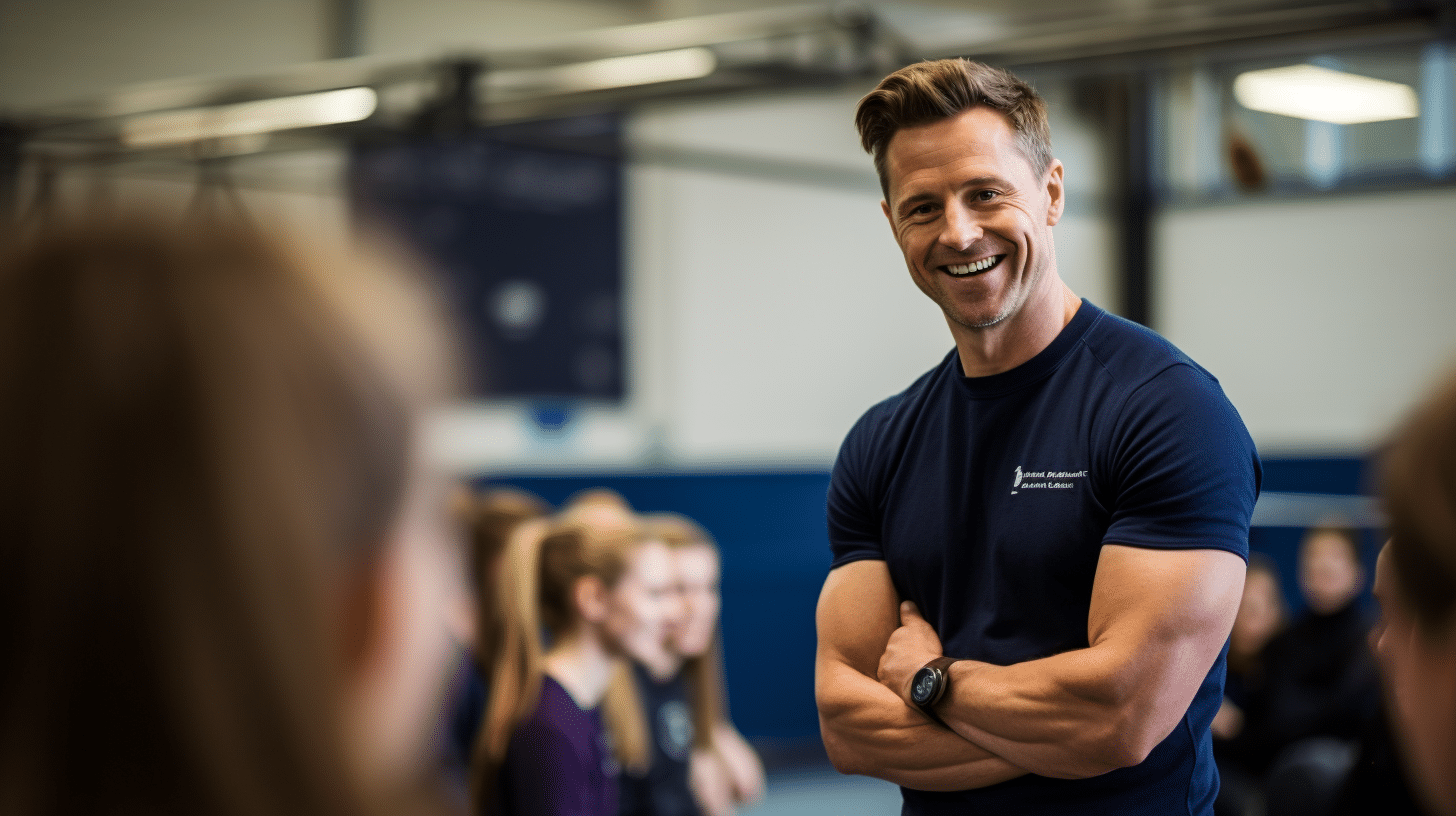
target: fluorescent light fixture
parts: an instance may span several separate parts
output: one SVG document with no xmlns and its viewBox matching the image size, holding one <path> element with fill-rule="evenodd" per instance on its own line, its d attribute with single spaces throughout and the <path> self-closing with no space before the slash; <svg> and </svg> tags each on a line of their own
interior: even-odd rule
<svg viewBox="0 0 1456 816">
<path fill-rule="evenodd" d="M 1234 80 L 1234 95 L 1243 106 L 1249 109 L 1336 124 L 1350 124 L 1418 117 L 1419 109 L 1416 93 L 1410 86 L 1310 65 L 1297 66 L 1245 72 Z"/>
<path fill-rule="evenodd" d="M 704 47 L 688 48 L 595 60 L 546 68 L 510 70 L 487 74 L 486 81 L 497 89 L 510 90 L 542 89 L 558 93 L 581 92 L 695 79 L 710 75 L 717 68 L 717 58 L 711 49 Z"/>
<path fill-rule="evenodd" d="M 154 147 L 193 143 L 201 140 L 255 135 L 290 129 L 346 123 L 366 119 L 374 112 L 378 104 L 377 93 L 370 87 L 356 87 L 344 89 L 204 108 L 195 108 L 140 115 L 128 118 L 122 124 L 121 139 L 129 147 Z"/>
</svg>

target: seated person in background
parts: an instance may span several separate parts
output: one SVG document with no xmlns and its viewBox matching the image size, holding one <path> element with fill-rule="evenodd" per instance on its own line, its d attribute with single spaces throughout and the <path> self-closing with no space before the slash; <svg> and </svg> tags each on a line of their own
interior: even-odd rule
<svg viewBox="0 0 1456 816">
<path fill-rule="evenodd" d="M 1262 807 L 1262 792 L 1237 739 L 1243 728 L 1249 697 L 1258 689 L 1264 678 L 1263 653 L 1265 646 L 1286 627 L 1288 616 L 1276 566 L 1266 554 L 1251 552 L 1241 601 L 1231 634 L 1228 653 L 1224 700 L 1211 725 L 1221 784 L 1214 808 L 1217 816 L 1233 816 L 1250 812 L 1251 807 Z"/>
<path fill-rule="evenodd" d="M 719 553 L 710 536 L 697 524 L 676 513 L 659 513 L 644 517 L 649 536 L 664 541 L 672 550 L 685 613 L 664 644 L 645 653 L 634 653 L 633 680 L 642 696 L 642 705 L 653 740 L 653 758 L 649 771 L 642 775 L 628 774 L 623 781 L 622 816 L 722 816 L 733 813 L 738 804 L 751 804 L 761 798 L 764 782 L 761 762 L 728 718 L 723 685 L 718 617 L 721 606 Z"/>
<path fill-rule="evenodd" d="M 721 601 L 720 586 L 721 556 L 712 538 L 699 525 L 689 523 L 683 527 L 684 535 L 666 537 L 673 551 L 688 611 L 683 626 L 676 630 L 671 647 L 684 660 L 683 673 L 689 680 L 696 722 L 711 728 L 706 744 L 697 743 L 692 766 L 692 785 L 708 816 L 724 816 L 733 812 L 735 807 L 755 804 L 763 797 L 765 782 L 762 762 L 730 720 L 725 686 L 720 621 Z"/>
<path fill-rule="evenodd" d="M 1375 590 L 1384 614 L 1376 645 L 1405 759 L 1432 813 L 1442 816 L 1456 816 L 1456 379 L 1448 379 L 1422 403 L 1396 436 L 1385 457 L 1383 495 L 1392 534 L 1377 564 Z"/>
<path fill-rule="evenodd" d="M 417 812 L 435 759 L 431 731 L 451 653 L 441 616 L 459 581 L 458 547 L 447 522 L 447 485 L 426 459 L 418 436 L 422 411 L 446 393 L 450 367 L 434 316 L 414 282 L 360 252 L 320 255 L 214 220 L 187 226 L 139 215 L 128 219 L 54 224 L 24 240 L 0 242 L 0 613 L 0 812 L 9 816 L 139 814 L 158 816 L 331 816 Z"/>
<path fill-rule="evenodd" d="M 494 782 L 494 790 L 481 790 L 476 812 L 517 816 L 614 816 L 618 809 L 617 777 L 619 756 L 632 766 L 647 762 L 646 736 L 640 733 L 641 714 L 614 725 L 620 754 L 614 757 L 600 706 L 626 647 L 637 640 L 664 640 L 676 602 L 671 556 L 663 543 L 646 539 L 630 514 L 608 503 L 584 507 L 568 507 L 557 519 L 529 521 L 516 527 L 508 540 L 501 592 L 502 627 L 481 746 L 505 749 L 482 758 L 487 767 L 482 786 Z"/>
<path fill-rule="evenodd" d="M 1296 807 L 1309 814 L 1328 812 L 1356 756 L 1357 744 L 1372 718 L 1378 716 L 1379 687 L 1368 643 L 1369 623 L 1358 601 L 1364 582 L 1356 530 L 1324 525 L 1308 531 L 1299 549 L 1299 583 L 1308 610 L 1264 649 L 1264 682 L 1249 694 L 1245 723 L 1237 742 L 1255 769 L 1266 769 L 1266 794 L 1271 815 Z"/>
</svg>

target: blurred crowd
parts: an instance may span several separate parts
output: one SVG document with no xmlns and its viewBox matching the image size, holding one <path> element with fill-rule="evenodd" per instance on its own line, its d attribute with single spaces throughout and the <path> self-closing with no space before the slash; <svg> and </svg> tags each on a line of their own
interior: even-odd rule
<svg viewBox="0 0 1456 816">
<path fill-rule="evenodd" d="M 585 491 L 558 509 L 516 489 L 465 487 L 433 459 L 425 438 L 429 412 L 455 396 L 458 368 L 435 294 L 395 250 L 368 242 L 337 248 L 281 239 L 260 225 L 195 215 L 183 222 L 155 217 L 65 219 L 0 241 L 0 701 L 0 814 L 479 814 L 723 816 L 763 795 L 763 766 L 729 719 L 718 630 L 720 557 L 710 533 L 682 515 L 638 512 L 609 490 Z M 1290 618 L 1273 564 L 1254 558 L 1230 644 L 1227 700 L 1214 725 L 1224 814 L 1456 812 L 1456 382 L 1423 401 L 1383 454 L 1390 531 L 1373 580 L 1381 614 L 1360 603 L 1368 581 L 1357 534 L 1334 526 L 1311 530 L 1300 547 L 1298 580 L 1305 612 Z"/>
<path fill-rule="evenodd" d="M 470 597 L 453 630 L 467 655 L 449 701 L 446 773 L 468 783 L 459 788 L 474 812 L 485 814 L 620 814 L 624 816 L 725 816 L 761 797 L 765 780 L 758 756 L 730 722 L 724 689 L 719 628 L 721 558 L 712 537 L 692 520 L 674 513 L 638 514 L 616 493 L 603 489 L 583 491 L 555 512 L 539 497 L 508 487 L 462 492 L 456 505 L 469 536 Z"/>
<path fill-rule="evenodd" d="M 1308 529 L 1299 545 L 1296 580 L 1305 611 L 1291 620 L 1277 567 L 1270 557 L 1256 552 L 1251 559 L 1240 606 L 1230 640 L 1224 702 L 1212 725 L 1221 783 L 1216 809 L 1219 816 L 1248 816 L 1252 814 L 1307 814 L 1368 813 L 1375 803 L 1381 813 L 1417 813 L 1394 759 L 1370 637 L 1376 620 L 1362 600 L 1367 589 L 1360 530 L 1330 525 Z"/>
</svg>

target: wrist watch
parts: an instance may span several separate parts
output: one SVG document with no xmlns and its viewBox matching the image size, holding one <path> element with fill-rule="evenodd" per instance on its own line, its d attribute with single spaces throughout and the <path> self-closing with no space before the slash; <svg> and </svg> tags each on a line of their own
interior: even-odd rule
<svg viewBox="0 0 1456 816">
<path fill-rule="evenodd" d="M 948 668 L 959 659 L 949 657 L 939 657 L 929 662 L 915 673 L 912 679 L 910 689 L 910 699 L 919 709 L 936 722 L 945 725 L 933 707 L 948 693 L 950 680 Z"/>
</svg>

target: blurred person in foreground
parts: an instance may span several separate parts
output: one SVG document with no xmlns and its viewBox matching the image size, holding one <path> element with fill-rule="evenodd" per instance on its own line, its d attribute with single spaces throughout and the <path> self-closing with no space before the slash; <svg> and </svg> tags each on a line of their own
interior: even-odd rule
<svg viewBox="0 0 1456 816">
<path fill-rule="evenodd" d="M 0 811 L 10 816 L 131 814 L 237 816 L 401 814 L 430 808 L 427 778 L 434 770 L 433 727 L 451 651 L 442 616 L 459 579 L 458 544 L 448 523 L 446 480 L 435 473 L 420 444 L 421 412 L 447 391 L 446 349 L 427 299 L 408 277 L 359 253 L 307 251 L 213 219 L 179 226 L 140 216 L 115 220 L 55 223 L 0 250 L 0 621 Z"/>
<path fill-rule="evenodd" d="M 1393 708 L 1393 717 L 1406 762 L 1431 813 L 1456 816 L 1456 378 L 1449 378 L 1428 396 L 1398 432 L 1384 459 L 1382 493 L 1389 518 L 1391 538 L 1381 553 L 1376 567 L 1375 590 L 1383 615 L 1375 646 Z"/>
<path fill-rule="evenodd" d="M 666 543 L 671 551 L 684 612 L 664 643 L 633 651 L 632 678 L 639 695 L 652 745 L 652 761 L 646 773 L 623 775 L 621 816 L 729 816 L 741 805 L 753 804 L 762 797 L 764 782 L 762 763 L 729 719 L 723 677 L 719 615 L 721 609 L 719 552 L 708 533 L 693 521 L 677 513 L 656 513 L 642 517 L 648 536 Z"/>
<path fill-rule="evenodd" d="M 903 392 L 871 408 L 848 433 L 833 469 L 827 505 L 833 561 L 819 601 L 816 694 L 825 746 L 836 768 L 900 783 L 905 814 L 1018 813 L 1210 814 L 1218 782 L 1208 729 L 1222 698 L 1225 645 L 1239 605 L 1260 470 L 1252 440 L 1214 377 L 1159 336 L 1075 296 L 1059 275 L 1052 231 L 1066 206 L 1062 164 L 1052 156 L 1045 104 L 1030 86 L 1004 71 L 960 58 L 914 64 L 892 74 L 860 102 L 855 123 L 880 175 L 885 216 L 915 284 L 941 308 L 955 344 L 943 361 Z"/>
<path fill-rule="evenodd" d="M 555 518 L 529 521 L 517 526 L 509 536 L 499 587 L 501 630 L 481 743 L 483 772 L 477 775 L 477 813 L 510 816 L 615 816 L 619 807 L 618 779 L 620 767 L 645 767 L 650 757 L 641 711 L 627 709 L 627 715 L 609 725 L 603 704 L 615 675 L 623 671 L 622 658 L 640 642 L 659 643 L 665 639 L 677 608 L 670 555 L 664 543 L 646 537 L 628 508 L 612 502 L 572 502 Z M 635 702 L 635 688 L 624 689 L 628 706 Z"/>
</svg>

